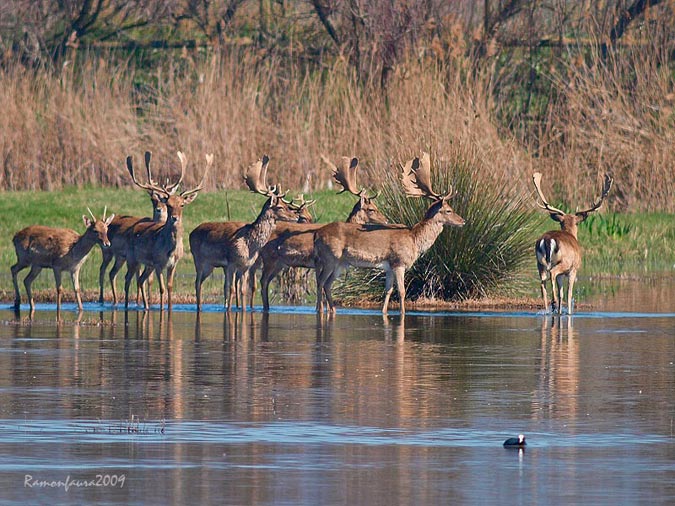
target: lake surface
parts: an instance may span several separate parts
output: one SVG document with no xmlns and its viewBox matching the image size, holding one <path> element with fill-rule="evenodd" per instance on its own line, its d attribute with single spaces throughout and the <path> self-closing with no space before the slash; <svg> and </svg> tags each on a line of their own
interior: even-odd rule
<svg viewBox="0 0 675 506">
<path fill-rule="evenodd" d="M 330 504 L 675 504 L 675 282 L 659 278 L 651 280 L 603 280 L 586 283 L 592 308 L 572 316 L 552 317 L 531 312 L 412 312 L 403 320 L 398 314 L 386 318 L 374 311 L 341 311 L 333 318 L 315 316 L 311 308 L 277 307 L 273 312 L 225 315 L 214 305 L 198 318 L 191 306 L 180 306 L 171 314 L 114 311 L 111 307 L 88 304 L 79 325 L 74 312 L 64 312 L 65 323 L 56 326 L 53 305 L 39 305 L 32 323 L 24 317 L 17 322 L 7 305 L 0 309 L 0 504 L 135 504 L 142 505 L 261 504 L 303 505 Z M 503 440 L 524 432 L 528 443 L 525 451 L 502 448 Z"/>
</svg>

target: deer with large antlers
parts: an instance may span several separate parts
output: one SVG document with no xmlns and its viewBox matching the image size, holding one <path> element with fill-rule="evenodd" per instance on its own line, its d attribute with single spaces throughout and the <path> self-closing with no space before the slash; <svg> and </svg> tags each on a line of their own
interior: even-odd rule
<svg viewBox="0 0 675 506">
<path fill-rule="evenodd" d="M 190 245 L 196 269 L 195 288 L 197 303 L 197 310 L 201 312 L 201 299 L 202 285 L 215 268 L 222 268 L 224 272 L 224 292 L 225 304 L 229 312 L 232 307 L 232 287 L 237 286 L 237 300 L 241 303 L 242 310 L 246 310 L 245 297 L 248 286 L 248 271 L 256 260 L 260 249 L 268 241 L 278 221 L 297 221 L 298 213 L 277 192 L 277 187 L 267 187 L 266 177 L 269 159 L 265 156 L 246 169 L 245 181 L 250 191 L 266 196 L 267 200 L 263 206 L 258 216 L 252 223 L 234 222 L 212 222 L 202 223 L 190 233 Z"/>
<path fill-rule="evenodd" d="M 335 311 L 331 290 L 332 283 L 343 269 L 349 266 L 383 269 L 386 274 L 385 295 L 382 313 L 387 314 L 389 301 L 395 282 L 400 300 L 401 315 L 405 313 L 405 290 L 404 279 L 405 271 L 411 267 L 418 258 L 432 246 L 446 225 L 463 226 L 466 222 L 450 207 L 449 200 L 455 195 L 451 187 L 444 196 L 432 191 L 430 163 L 429 155 L 425 152 L 421 158 L 416 158 L 406 163 L 403 168 L 402 181 L 405 193 L 411 197 L 426 197 L 433 202 L 427 210 L 423 219 L 411 227 L 379 225 L 375 226 L 336 222 L 327 225 L 316 231 L 314 237 L 314 249 L 317 265 L 317 312 L 322 312 L 323 308 L 322 296 L 325 295 L 330 313 Z"/>
<path fill-rule="evenodd" d="M 262 262 L 261 287 L 262 302 L 264 310 L 269 310 L 269 284 L 284 267 L 298 267 L 315 268 L 314 245 L 314 232 L 325 225 L 314 223 L 284 223 L 278 225 L 273 235 L 265 246 L 261 249 L 259 259 L 252 269 L 251 278 L 253 283 L 255 269 Z M 369 196 L 367 190 L 358 188 L 356 175 L 358 167 L 358 158 L 342 157 L 340 167 L 335 166 L 326 156 L 321 155 L 324 162 L 331 167 L 334 181 L 343 188 L 337 193 L 349 192 L 358 197 L 359 201 L 353 207 L 346 221 L 347 223 L 366 224 L 364 223 L 387 224 L 387 219 L 377 207 L 374 201 L 377 195 Z M 251 295 L 251 306 L 254 299 Z"/>
<path fill-rule="evenodd" d="M 165 223 L 144 223 L 136 225 L 130 232 L 131 236 L 131 245 L 127 259 L 128 268 L 125 278 L 125 307 L 128 307 L 129 287 L 131 280 L 137 273 L 141 265 L 146 266 L 138 281 L 145 310 L 149 309 L 148 299 L 145 292 L 144 284 L 151 272 L 155 272 L 159 281 L 160 295 L 160 308 L 163 309 L 165 287 L 161 272 L 166 269 L 166 286 L 168 294 L 167 300 L 169 312 L 172 308 L 173 279 L 177 264 L 184 252 L 182 239 L 183 231 L 182 213 L 184 207 L 192 202 L 201 190 L 209 170 L 213 162 L 213 154 L 206 154 L 206 167 L 201 181 L 197 187 L 177 193 L 176 189 L 183 179 L 187 163 L 186 157 L 180 150 L 177 154 L 181 163 L 181 174 L 178 182 L 172 185 L 159 186 L 155 184 L 149 184 L 159 195 L 161 201 L 167 206 L 167 219 Z"/>
<path fill-rule="evenodd" d="M 104 285 L 105 273 L 110 262 L 114 259 L 115 261 L 109 273 L 109 278 L 112 289 L 113 304 L 117 304 L 117 297 L 115 280 L 118 273 L 126 261 L 127 255 L 131 245 L 131 232 L 135 226 L 144 223 L 165 223 L 167 216 L 166 205 L 162 202 L 160 194 L 154 189 L 159 186 L 151 177 L 150 161 L 152 156 L 150 151 L 146 151 L 144 156 L 147 175 L 147 183 L 139 182 L 135 174 L 132 157 L 128 156 L 126 160 L 126 165 L 135 185 L 145 190 L 149 195 L 153 209 L 152 218 L 145 217 L 141 218 L 127 215 L 118 215 L 110 224 L 108 231 L 108 237 L 110 241 L 110 248 L 101 248 L 102 254 L 102 261 L 99 271 L 99 303 L 103 303 L 104 295 Z M 165 189 L 171 193 L 175 193 L 178 185 L 174 185 Z M 137 302 L 140 295 L 140 287 L 138 287 Z"/>
<path fill-rule="evenodd" d="M 610 190 L 613 180 L 609 174 L 605 174 L 601 195 L 589 209 L 572 214 L 568 214 L 561 210 L 550 205 L 541 190 L 541 182 L 542 174 L 538 172 L 533 174 L 533 181 L 537 195 L 537 205 L 548 213 L 552 219 L 560 224 L 561 230 L 551 231 L 546 232 L 536 241 L 535 250 L 539 275 L 541 282 L 541 292 L 545 309 L 548 310 L 548 300 L 546 286 L 546 282 L 550 277 L 552 288 L 552 311 L 562 312 L 563 288 L 563 278 L 568 277 L 567 305 L 569 314 L 573 313 L 573 289 L 578 270 L 581 264 L 582 254 L 580 245 L 577 238 L 578 224 L 582 222 L 593 212 L 597 211 L 602 205 Z"/>
<path fill-rule="evenodd" d="M 56 284 L 57 296 L 57 312 L 60 312 L 62 293 L 61 281 L 63 272 L 70 272 L 75 292 L 78 308 L 82 312 L 82 303 L 79 282 L 79 271 L 94 245 L 99 244 L 106 246 L 110 245 L 107 234 L 108 226 L 114 219 L 114 214 L 107 218 L 104 211 L 103 219 L 96 219 L 89 209 L 91 217 L 83 216 L 83 220 L 86 227 L 85 233 L 81 235 L 73 230 L 64 228 L 55 228 L 37 225 L 27 227 L 15 234 L 13 241 L 18 261 L 11 268 L 12 278 L 15 291 L 15 309 L 18 310 L 21 302 L 17 276 L 20 271 L 30 266 L 31 270 L 24 280 L 24 284 L 31 311 L 34 311 L 34 302 L 31 290 L 31 284 L 44 267 L 53 269 Z"/>
</svg>

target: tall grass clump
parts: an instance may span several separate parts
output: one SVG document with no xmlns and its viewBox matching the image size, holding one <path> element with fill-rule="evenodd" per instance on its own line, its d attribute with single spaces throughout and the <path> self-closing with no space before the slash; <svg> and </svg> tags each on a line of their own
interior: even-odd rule
<svg viewBox="0 0 675 506">
<path fill-rule="evenodd" d="M 492 179 L 475 166 L 481 163 L 475 149 L 458 147 L 443 158 L 432 153 L 432 182 L 436 191 L 443 192 L 452 185 L 457 194 L 451 203 L 456 212 L 467 221 L 463 228 L 447 227 L 429 251 L 417 261 L 406 275 L 407 296 L 414 299 L 460 300 L 494 295 L 498 289 L 500 295 L 512 295 L 520 292 L 525 285 L 521 273 L 526 263 L 532 259 L 532 247 L 536 231 L 541 222 L 541 216 L 534 210 L 530 195 L 513 189 L 502 178 Z M 392 170 L 380 198 L 379 206 L 392 222 L 412 226 L 422 218 L 430 202 L 424 199 L 412 199 L 406 196 L 397 180 L 398 172 Z M 355 271 L 340 285 L 336 286 L 347 302 L 356 296 L 370 295 L 374 298 L 383 294 L 384 275 L 374 275 L 364 270 Z"/>
</svg>

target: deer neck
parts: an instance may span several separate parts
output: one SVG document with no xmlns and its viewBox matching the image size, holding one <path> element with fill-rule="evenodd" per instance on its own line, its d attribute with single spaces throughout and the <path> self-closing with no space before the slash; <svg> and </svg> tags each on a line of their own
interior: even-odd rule
<svg viewBox="0 0 675 506">
<path fill-rule="evenodd" d="M 561 226 L 561 230 L 571 235 L 577 240 L 578 225 L 575 219 L 575 215 L 565 215 L 563 219 L 560 224 Z"/>
<path fill-rule="evenodd" d="M 82 260 L 89 254 L 91 250 L 97 243 L 97 233 L 89 229 L 82 234 L 73 245 L 68 254 L 71 260 L 71 263 L 76 264 Z"/>
<path fill-rule="evenodd" d="M 424 254 L 434 243 L 443 230 L 443 224 L 432 218 L 426 218 L 413 226 L 411 230 L 412 236 L 419 255 Z"/>
<path fill-rule="evenodd" d="M 272 212 L 265 210 L 257 218 L 252 224 L 247 240 L 250 249 L 258 250 L 266 244 L 274 231 L 276 224 L 276 218 Z"/>
</svg>

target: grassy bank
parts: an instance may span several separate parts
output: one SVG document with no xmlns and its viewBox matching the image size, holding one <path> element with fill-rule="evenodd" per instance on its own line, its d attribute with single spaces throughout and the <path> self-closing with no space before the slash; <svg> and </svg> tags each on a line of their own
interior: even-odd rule
<svg viewBox="0 0 675 506">
<path fill-rule="evenodd" d="M 616 275 L 647 275 L 675 269 L 675 216 L 662 213 L 603 213 L 594 216 L 580 227 L 579 236 L 585 252 L 581 276 Z M 0 216 L 0 297 L 4 302 L 13 300 L 13 292 L 9 270 L 16 258 L 10 238 L 20 229 L 31 224 L 40 224 L 72 228 L 80 232 L 84 230 L 81 218 L 88 205 L 98 216 L 106 205 L 111 212 L 143 216 L 148 215 L 150 208 L 149 200 L 143 192 L 133 190 L 92 188 L 82 189 L 69 188 L 61 191 L 49 192 L 8 192 L 2 194 L 3 210 Z M 204 192 L 184 211 L 186 255 L 179 264 L 176 290 L 179 300 L 189 300 L 193 295 L 194 269 L 187 239 L 189 232 L 203 221 L 234 220 L 253 221 L 265 199 L 242 190 Z M 355 202 L 354 197 L 325 191 L 310 195 L 318 200 L 314 210 L 318 222 L 327 222 L 344 219 Z M 100 250 L 96 247 L 81 272 L 81 286 L 90 295 L 97 291 Z M 204 286 L 208 301 L 219 301 L 222 293 L 222 275 L 211 276 Z M 522 291 L 522 296 L 537 297 L 536 269 L 533 261 L 521 275 L 530 280 Z M 45 270 L 35 282 L 34 288 L 39 291 L 53 289 L 53 275 Z M 558 226 L 547 218 L 538 225 L 537 233 Z M 307 284 L 313 294 L 313 276 L 299 275 L 295 281 Z M 73 291 L 69 280 L 63 280 L 69 298 Z M 123 270 L 118 279 L 118 289 L 122 288 Z M 22 271 L 21 280 L 28 272 Z"/>
</svg>

